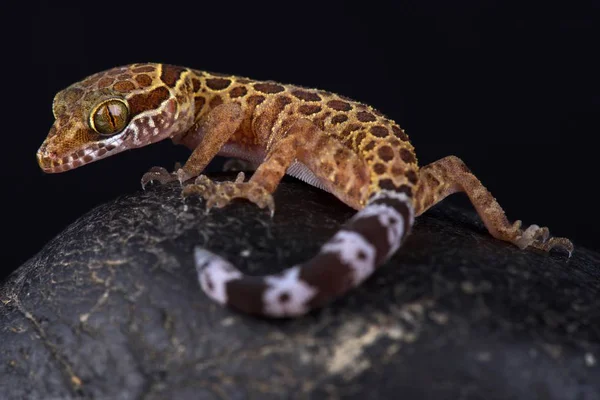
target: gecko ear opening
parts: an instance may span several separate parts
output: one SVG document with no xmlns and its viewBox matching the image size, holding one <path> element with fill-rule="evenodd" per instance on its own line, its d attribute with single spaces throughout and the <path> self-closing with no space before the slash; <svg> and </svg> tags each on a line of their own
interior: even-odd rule
<svg viewBox="0 0 600 400">
<path fill-rule="evenodd" d="M 89 125 L 94 131 L 104 136 L 110 136 L 119 133 L 125 128 L 129 121 L 129 108 L 125 100 L 116 98 L 112 98 L 99 103 L 92 111 L 89 118 Z"/>
</svg>

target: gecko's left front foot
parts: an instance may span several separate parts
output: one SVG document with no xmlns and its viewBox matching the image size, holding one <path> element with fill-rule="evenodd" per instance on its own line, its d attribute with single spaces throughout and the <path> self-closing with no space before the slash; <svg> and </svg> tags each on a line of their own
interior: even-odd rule
<svg viewBox="0 0 600 400">
<path fill-rule="evenodd" d="M 521 221 L 519 220 L 513 224 L 513 232 L 507 240 L 513 243 L 522 249 L 529 247 L 533 247 L 548 252 L 553 249 L 559 249 L 568 252 L 569 258 L 573 251 L 574 247 L 571 241 L 568 239 L 560 237 L 550 237 L 549 230 L 547 227 L 540 227 L 537 225 L 533 224 L 524 230 L 521 229 Z"/>
<path fill-rule="evenodd" d="M 176 163 L 174 172 L 168 172 L 165 168 L 161 167 L 154 167 L 152 168 L 142 176 L 141 181 L 142 188 L 144 189 L 147 184 L 151 182 L 157 181 L 161 184 L 164 184 L 175 181 L 179 181 L 181 185 L 185 181 L 194 177 L 186 172 L 180 167 L 179 163 Z"/>
<path fill-rule="evenodd" d="M 241 171 L 234 182 L 214 182 L 204 175 L 200 175 L 193 184 L 186 185 L 181 193 L 185 197 L 192 195 L 200 195 L 205 199 L 207 209 L 214 207 L 222 208 L 231 202 L 234 198 L 241 198 L 246 199 L 254 203 L 261 208 L 269 207 L 271 217 L 274 213 L 274 203 L 272 195 L 265 188 L 254 182 L 244 182 L 245 176 Z"/>
</svg>

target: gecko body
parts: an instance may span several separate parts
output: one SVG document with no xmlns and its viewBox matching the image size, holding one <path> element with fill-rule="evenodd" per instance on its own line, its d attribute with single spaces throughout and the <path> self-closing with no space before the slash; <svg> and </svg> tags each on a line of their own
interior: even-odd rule
<svg viewBox="0 0 600 400">
<path fill-rule="evenodd" d="M 142 186 L 153 180 L 164 183 L 176 180 L 183 184 L 183 196 L 198 195 L 205 199 L 207 207 L 223 207 L 236 198 L 246 199 L 274 212 L 272 194 L 286 172 L 331 193 L 358 212 L 308 261 L 268 276 L 247 276 L 221 257 L 201 248 L 195 249 L 195 261 L 202 290 L 213 300 L 248 313 L 272 317 L 298 316 L 323 305 L 361 283 L 396 252 L 410 231 L 414 218 L 450 194 L 461 191 L 467 194 L 490 233 L 495 237 L 523 248 L 533 247 L 546 251 L 556 247 L 571 252 L 573 247 L 569 239 L 549 237 L 548 229 L 533 225 L 521 230 L 521 222 L 510 223 L 498 203 L 459 158 L 449 156 L 419 169 L 413 146 L 405 131 L 395 122 L 368 105 L 326 91 L 197 70 L 164 64 L 144 63 L 119 67 L 92 75 L 58 93 L 53 102 L 54 124 L 37 154 L 39 166 L 47 173 L 63 172 L 118 153 L 169 138 L 191 149 L 192 153 L 183 167 L 173 172 L 155 167 L 142 177 Z M 248 182 L 241 172 L 235 182 L 216 183 L 200 173 L 216 154 L 244 159 L 257 167 Z"/>
</svg>

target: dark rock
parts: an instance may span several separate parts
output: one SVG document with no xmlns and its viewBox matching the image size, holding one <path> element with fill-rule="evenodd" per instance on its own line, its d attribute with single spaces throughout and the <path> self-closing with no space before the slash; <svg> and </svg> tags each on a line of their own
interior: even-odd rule
<svg viewBox="0 0 600 400">
<path fill-rule="evenodd" d="M 250 203 L 239 202 L 205 215 L 203 204 L 196 199 L 181 200 L 178 185 L 158 186 L 99 207 L 73 224 L 6 280 L 0 290 L 0 391 L 2 399 L 160 399 L 282 398 L 525 399 L 600 399 L 600 255 L 576 246 L 571 260 L 559 253 L 526 252 L 490 237 L 473 213 L 441 204 L 417 219 L 416 227 L 400 252 L 361 287 L 323 309 L 296 320 L 272 321 L 241 315 L 210 302 L 199 289 L 192 257 L 193 247 L 198 244 L 223 255 L 252 275 L 272 272 L 307 259 L 354 212 L 329 195 L 295 181 L 285 181 L 275 196 L 277 207 L 274 219 Z"/>
</svg>

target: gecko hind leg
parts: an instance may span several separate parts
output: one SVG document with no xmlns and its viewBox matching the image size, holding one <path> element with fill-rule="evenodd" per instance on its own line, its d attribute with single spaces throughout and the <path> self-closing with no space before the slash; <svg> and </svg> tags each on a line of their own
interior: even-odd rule
<svg viewBox="0 0 600 400">
<path fill-rule="evenodd" d="M 261 276 L 247 276 L 225 259 L 200 247 L 195 248 L 195 263 L 201 288 L 208 297 L 217 302 L 247 313 L 276 318 L 298 316 L 324 305 L 362 283 L 399 248 L 413 224 L 414 216 L 411 196 L 407 193 L 384 189 L 374 194 L 367 202 L 370 179 L 368 164 L 357 154 L 353 152 L 334 136 L 330 136 L 313 123 L 303 118 L 294 122 L 291 127 L 280 136 L 275 131 L 265 159 L 250 180 L 239 184 L 256 185 L 272 193 L 285 173 L 295 160 L 309 170 L 328 191 L 350 206 L 360 210 L 328 241 L 324 244 L 315 256 L 303 263 L 297 264 L 278 273 Z"/>
<path fill-rule="evenodd" d="M 548 228 L 539 226 L 534 224 L 525 229 L 521 228 L 522 222 L 518 220 L 511 224 L 506 217 L 502 208 L 493 196 L 471 172 L 462 160 L 454 156 L 448 156 L 421 168 L 419 182 L 415 196 L 416 208 L 416 214 L 419 215 L 449 195 L 458 192 L 465 192 L 491 235 L 498 239 L 512 243 L 522 249 L 533 247 L 545 251 L 549 251 L 554 248 L 563 250 L 569 253 L 569 258 L 574 248 L 571 241 L 565 238 L 555 237 L 550 237 Z"/>
</svg>

